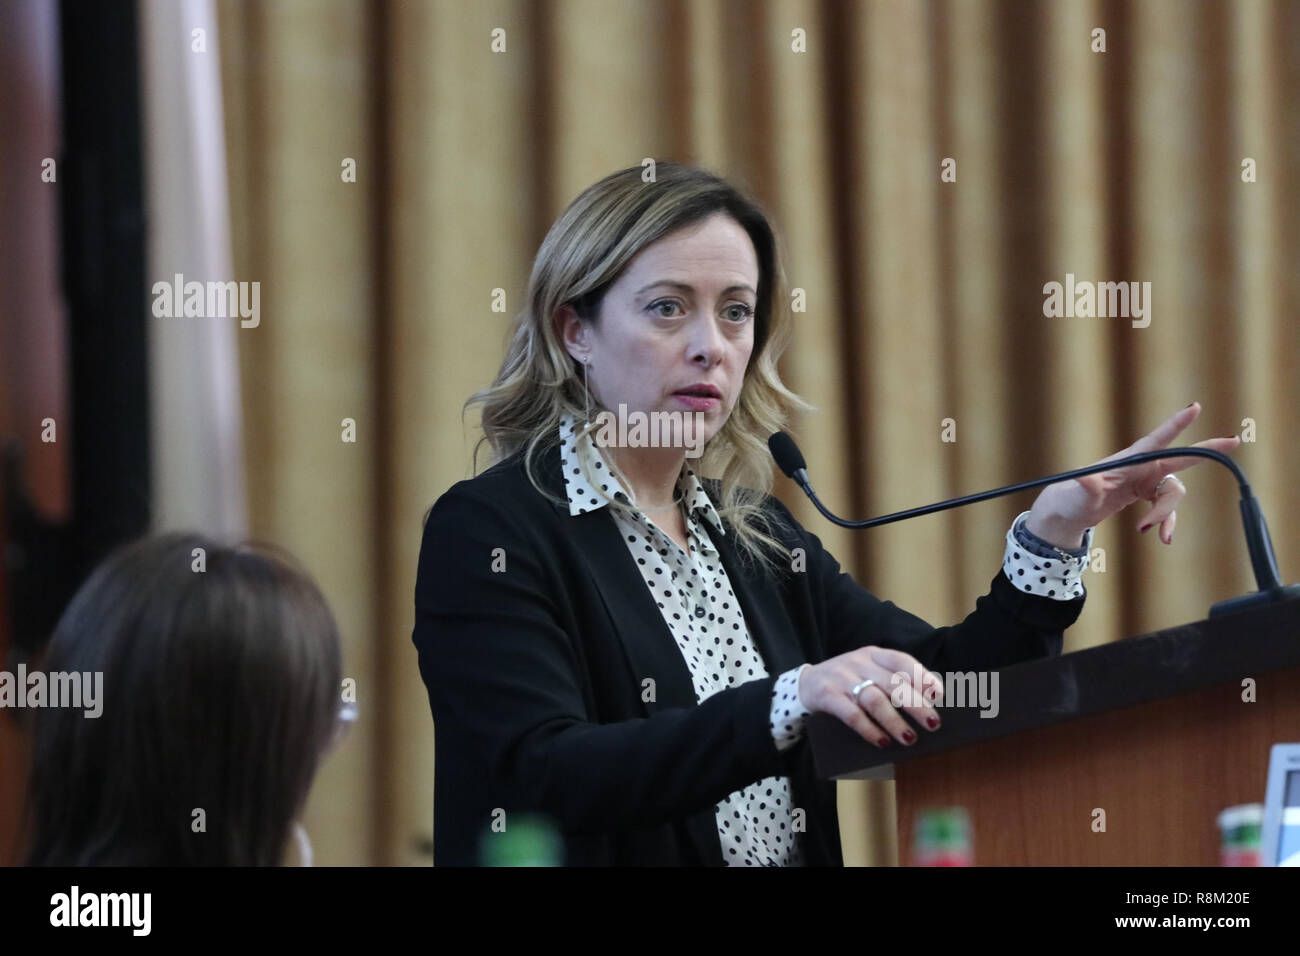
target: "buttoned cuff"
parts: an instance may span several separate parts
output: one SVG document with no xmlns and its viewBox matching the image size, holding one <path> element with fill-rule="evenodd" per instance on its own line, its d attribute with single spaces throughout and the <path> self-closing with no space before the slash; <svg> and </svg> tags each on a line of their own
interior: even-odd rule
<svg viewBox="0 0 1300 956">
<path fill-rule="evenodd" d="M 1081 546 L 1069 549 L 1059 548 L 1033 534 L 1024 525 L 1030 512 L 1026 511 L 1018 515 L 1007 533 L 1003 572 L 1018 591 L 1062 601 L 1069 601 L 1086 594 L 1080 577 L 1088 565 L 1094 528 L 1087 529 Z"/>
<path fill-rule="evenodd" d="M 793 746 L 802 738 L 804 727 L 804 718 L 810 713 L 801 703 L 798 693 L 798 681 L 803 669 L 809 665 L 805 664 L 781 674 L 774 684 L 770 717 L 771 730 L 776 747 L 781 752 Z"/>
</svg>

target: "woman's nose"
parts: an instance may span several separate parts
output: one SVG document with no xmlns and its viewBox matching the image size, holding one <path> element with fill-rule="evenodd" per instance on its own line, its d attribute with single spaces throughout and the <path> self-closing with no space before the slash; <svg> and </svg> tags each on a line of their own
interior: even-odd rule
<svg viewBox="0 0 1300 956">
<path fill-rule="evenodd" d="M 697 337 L 691 344 L 691 361 L 703 361 L 706 367 L 710 367 L 720 361 L 724 344 L 721 334 L 710 320 L 706 320 L 701 323 L 701 331 L 697 333 Z"/>
</svg>

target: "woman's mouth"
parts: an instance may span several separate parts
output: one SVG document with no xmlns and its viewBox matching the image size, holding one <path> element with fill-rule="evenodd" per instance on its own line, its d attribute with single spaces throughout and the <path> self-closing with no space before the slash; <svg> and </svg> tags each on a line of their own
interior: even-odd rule
<svg viewBox="0 0 1300 956">
<path fill-rule="evenodd" d="M 697 384 L 679 390 L 673 393 L 673 397 L 690 409 L 697 411 L 705 411 L 710 410 L 720 405 L 722 396 L 721 390 L 715 386 L 707 384 Z"/>
<path fill-rule="evenodd" d="M 720 404 L 720 400 L 712 397 L 699 396 L 692 394 L 674 393 L 674 397 L 689 408 L 698 411 L 705 411 L 710 410 Z"/>
</svg>

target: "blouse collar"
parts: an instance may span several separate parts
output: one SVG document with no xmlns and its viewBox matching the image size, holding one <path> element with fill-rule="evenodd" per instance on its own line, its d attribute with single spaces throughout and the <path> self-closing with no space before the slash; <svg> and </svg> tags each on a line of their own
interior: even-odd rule
<svg viewBox="0 0 1300 956">
<path fill-rule="evenodd" d="M 563 416 L 559 428 L 561 467 L 571 516 L 597 510 L 608 505 L 605 494 L 636 509 L 636 505 L 631 493 L 612 470 L 603 450 L 595 445 L 591 433 L 579 437 L 580 425 L 570 416 Z M 683 465 L 675 486 L 687 506 L 687 514 L 702 516 L 722 534 L 726 533 L 721 519 L 700 480 L 691 468 L 687 459 Z"/>
</svg>

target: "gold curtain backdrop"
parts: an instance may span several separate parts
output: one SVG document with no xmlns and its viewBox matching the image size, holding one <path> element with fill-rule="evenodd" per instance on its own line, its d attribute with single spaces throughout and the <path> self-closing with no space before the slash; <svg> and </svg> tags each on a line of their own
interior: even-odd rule
<svg viewBox="0 0 1300 956">
<path fill-rule="evenodd" d="M 783 374 L 818 409 L 792 423 L 824 501 L 848 516 L 879 514 L 1091 463 L 1124 447 L 1193 399 L 1205 409 L 1179 443 L 1236 433 L 1254 437 L 1236 453 L 1269 517 L 1284 576 L 1300 576 L 1297 383 L 1300 229 L 1294 184 L 1300 179 L 1300 3 L 1064 0 L 1060 2 L 735 0 L 374 0 L 222 0 L 219 9 L 236 278 L 262 282 L 262 323 L 239 332 L 252 533 L 291 548 L 323 585 L 345 634 L 346 674 L 357 681 L 360 722 L 318 777 L 305 820 L 320 864 L 427 864 L 432 826 L 433 727 L 410 636 L 422 515 L 449 485 L 468 476 L 477 420 L 460 416 L 464 398 L 494 376 L 538 246 L 549 224 L 580 190 L 611 171 L 650 159 L 698 162 L 751 190 L 771 212 L 784 241 L 790 282 L 806 297 Z M 1253 589 L 1230 474 L 1209 464 L 1184 474 L 1188 489 L 1172 547 L 1135 531 L 1142 504 L 1097 529 L 1105 565 L 1086 574 L 1088 603 L 1066 639 L 1067 651 L 1203 617 L 1214 600 Z M 776 491 L 865 587 L 938 625 L 960 621 L 999 570 L 1005 532 L 1032 493 L 856 534 L 829 526 L 783 477 Z M 840 821 L 847 863 L 896 863 L 893 783 L 841 783 Z M 1045 316 L 1045 283 L 1075 281 L 1151 282 L 1150 319 Z"/>
</svg>

